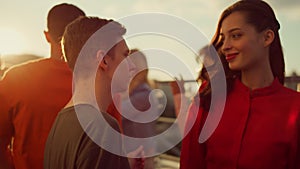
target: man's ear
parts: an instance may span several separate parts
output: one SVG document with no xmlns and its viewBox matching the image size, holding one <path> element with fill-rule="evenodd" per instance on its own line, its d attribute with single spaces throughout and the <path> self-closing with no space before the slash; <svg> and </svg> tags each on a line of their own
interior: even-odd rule
<svg viewBox="0 0 300 169">
<path fill-rule="evenodd" d="M 44 31 L 44 34 L 46 39 L 48 43 L 51 43 L 51 37 L 48 31 Z"/>
<path fill-rule="evenodd" d="M 266 47 L 270 45 L 274 40 L 275 36 L 274 32 L 270 29 L 266 29 L 268 30 L 264 31 L 264 46 Z"/>
<path fill-rule="evenodd" d="M 104 54 L 104 51 L 102 50 L 98 50 L 96 58 L 98 63 L 100 62 L 100 64 L 99 68 L 101 68 L 103 70 L 107 70 L 108 69 L 108 65 L 106 59 L 107 61 L 107 59 Z"/>
</svg>

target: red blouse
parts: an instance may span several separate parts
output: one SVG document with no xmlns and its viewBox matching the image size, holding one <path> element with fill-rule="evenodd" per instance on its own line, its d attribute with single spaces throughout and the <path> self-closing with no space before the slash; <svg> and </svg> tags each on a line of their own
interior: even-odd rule
<svg viewBox="0 0 300 169">
<path fill-rule="evenodd" d="M 237 79 L 235 83 L 233 91 L 228 94 L 222 118 L 212 136 L 205 142 L 201 144 L 198 141 L 202 126 L 204 122 L 203 118 L 205 114 L 200 106 L 198 113 L 192 111 L 197 106 L 193 103 L 190 108 L 189 117 L 187 123 L 188 125 L 190 120 L 196 117 L 196 121 L 192 128 L 182 142 L 182 148 L 180 165 L 181 169 L 193 169 L 197 168 L 218 169 L 233 169 L 237 168 L 254 169 L 295 169 L 300 167 L 300 94 L 281 85 L 276 78 L 271 86 L 251 91 Z"/>
</svg>

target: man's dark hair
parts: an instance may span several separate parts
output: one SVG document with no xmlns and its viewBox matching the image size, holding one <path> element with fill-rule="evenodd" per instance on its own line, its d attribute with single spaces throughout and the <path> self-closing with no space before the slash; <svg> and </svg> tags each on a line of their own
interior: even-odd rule
<svg viewBox="0 0 300 169">
<path fill-rule="evenodd" d="M 63 34 L 66 26 L 71 22 L 80 16 L 85 16 L 85 14 L 81 9 L 74 5 L 65 3 L 61 3 L 63 4 L 59 4 L 50 9 L 50 10 L 47 17 L 47 25 L 48 31 L 53 39 L 58 41 L 56 42 L 59 42 L 60 41 Z"/>
</svg>

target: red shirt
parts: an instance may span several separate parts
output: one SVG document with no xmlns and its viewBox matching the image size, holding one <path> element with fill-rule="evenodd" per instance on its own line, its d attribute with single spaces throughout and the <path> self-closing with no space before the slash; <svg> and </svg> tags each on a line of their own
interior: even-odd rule
<svg viewBox="0 0 300 169">
<path fill-rule="evenodd" d="M 61 61 L 49 58 L 31 62 L 15 67 L 9 70 L 0 82 L 0 139 L 9 139 L 14 136 L 13 151 L 13 160 L 16 169 L 39 169 L 43 168 L 43 164 L 44 148 L 47 137 L 58 112 L 63 108 L 70 99 L 72 95 L 72 74 L 66 63 Z"/>
<path fill-rule="evenodd" d="M 181 169 L 236 169 L 240 168 L 251 169 L 300 169 L 300 94 L 284 87 L 275 79 L 271 86 L 251 91 L 238 80 L 236 80 L 233 91 L 227 97 L 223 114 L 220 122 L 211 137 L 205 142 L 201 144 L 198 141 L 200 132 L 204 122 L 203 118 L 205 114 L 201 106 L 198 113 L 193 112 L 194 103 L 191 107 L 188 121 L 189 120 L 197 118 L 195 123 L 190 131 L 184 139 L 182 144 L 181 161 Z"/>
</svg>

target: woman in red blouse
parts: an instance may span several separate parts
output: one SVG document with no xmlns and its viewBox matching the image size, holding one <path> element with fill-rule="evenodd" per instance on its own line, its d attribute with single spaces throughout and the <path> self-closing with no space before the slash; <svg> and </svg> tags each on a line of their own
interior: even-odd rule
<svg viewBox="0 0 300 169">
<path fill-rule="evenodd" d="M 181 162 L 180 160 L 181 169 L 191 169 L 195 168 L 212 169 L 237 169 L 241 168 L 254 169 L 293 169 L 300 168 L 300 94 L 284 87 L 284 59 L 278 31 L 280 26 L 272 9 L 266 2 L 259 0 L 241 0 L 226 9 L 221 15 L 214 38 L 212 40 L 212 44 L 218 53 L 225 72 L 227 88 L 227 93 L 222 117 L 216 126 L 211 136 L 204 142 L 199 141 L 199 137 L 204 125 L 209 122 L 206 119 L 210 113 L 211 99 L 212 94 L 211 83 L 212 78 L 219 78 L 222 72 L 220 67 L 212 65 L 209 69 L 204 67 L 202 71 L 217 71 L 219 72 L 209 79 L 206 73 L 202 73 L 205 82 L 199 92 L 199 99 L 195 99 L 190 107 L 188 121 L 187 119 L 186 126 L 193 124 L 191 128 L 187 127 L 186 136 L 182 143 Z"/>
</svg>

